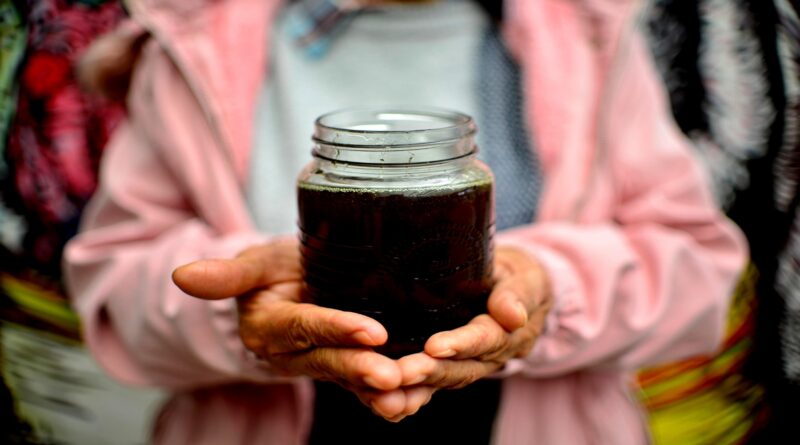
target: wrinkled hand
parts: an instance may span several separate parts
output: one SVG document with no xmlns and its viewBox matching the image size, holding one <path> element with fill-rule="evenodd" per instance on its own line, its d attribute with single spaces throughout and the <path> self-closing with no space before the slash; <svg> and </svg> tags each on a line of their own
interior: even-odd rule
<svg viewBox="0 0 800 445">
<path fill-rule="evenodd" d="M 353 392 L 378 415 L 391 419 L 406 411 L 406 405 L 421 406 L 422 402 L 417 389 L 400 390 L 402 374 L 397 362 L 370 349 L 387 342 L 387 332 L 379 322 L 363 315 L 326 308 L 301 302 L 302 272 L 297 241 L 287 239 L 249 248 L 232 260 L 203 260 L 179 267 L 173 273 L 173 280 L 185 293 L 202 299 L 211 300 L 238 297 L 240 335 L 245 347 L 268 362 L 275 371 L 290 376 L 304 375 L 321 380 L 334 381 Z"/>
<path fill-rule="evenodd" d="M 437 333 L 429 338 L 425 345 L 425 352 L 402 357 L 398 362 L 403 374 L 403 387 L 415 389 L 415 399 L 408 398 L 404 413 L 413 413 L 429 401 L 437 390 L 461 388 L 500 369 L 510 358 L 527 356 L 544 327 L 544 320 L 552 304 L 548 277 L 538 263 L 525 253 L 515 248 L 499 248 L 496 253 L 495 268 L 497 283 L 488 300 L 488 313 L 477 316 L 466 325 L 450 331 Z"/>
</svg>

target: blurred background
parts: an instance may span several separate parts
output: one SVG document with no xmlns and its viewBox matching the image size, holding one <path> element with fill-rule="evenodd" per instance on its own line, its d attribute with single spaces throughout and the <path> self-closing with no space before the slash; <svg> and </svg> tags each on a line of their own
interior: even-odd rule
<svg viewBox="0 0 800 445">
<path fill-rule="evenodd" d="M 647 36 L 670 98 L 675 119 L 710 172 L 718 204 L 745 232 L 751 244 L 752 261 L 735 293 L 724 346 L 716 356 L 696 358 L 640 371 L 637 392 L 646 409 L 656 444 L 796 444 L 800 426 L 794 418 L 800 399 L 800 222 L 797 211 L 800 170 L 800 2 L 792 0 L 644 0 L 640 27 Z M 80 323 L 64 295 L 59 264 L 63 244 L 75 234 L 82 209 L 94 190 L 98 163 L 107 140 L 124 115 L 124 106 L 81 93 L 73 73 L 75 63 L 93 39 L 113 28 L 126 14 L 122 2 L 109 0 L 0 0 L 0 375 L 0 441 L 9 444 L 145 444 L 155 413 L 164 396 L 157 391 L 123 386 L 110 380 L 88 355 L 81 343 Z"/>
<path fill-rule="evenodd" d="M 161 397 L 156 391 L 123 387 L 106 376 L 81 345 L 79 322 L 66 299 L 60 279 L 60 255 L 66 241 L 75 234 L 82 209 L 95 188 L 98 163 L 107 140 L 124 115 L 124 107 L 82 94 L 73 75 L 74 64 L 95 37 L 112 29 L 126 15 L 120 1 L 88 0 L 0 0 L 0 365 L 4 385 L 0 390 L 1 443 L 86 444 L 146 444 L 153 413 Z"/>
</svg>

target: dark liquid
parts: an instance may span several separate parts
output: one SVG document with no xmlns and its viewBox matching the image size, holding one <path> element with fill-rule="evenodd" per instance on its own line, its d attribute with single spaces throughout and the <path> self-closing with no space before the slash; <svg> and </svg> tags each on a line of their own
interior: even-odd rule
<svg viewBox="0 0 800 445">
<path fill-rule="evenodd" d="M 389 342 L 379 351 L 394 357 L 421 351 L 427 338 L 434 333 L 462 326 L 478 314 L 486 312 L 486 302 L 492 286 L 492 265 L 493 199 L 491 183 L 480 183 L 457 189 L 380 191 L 376 192 L 356 189 L 301 186 L 298 191 L 301 246 L 309 300 L 319 305 L 364 314 L 381 322 L 389 332 Z"/>
</svg>

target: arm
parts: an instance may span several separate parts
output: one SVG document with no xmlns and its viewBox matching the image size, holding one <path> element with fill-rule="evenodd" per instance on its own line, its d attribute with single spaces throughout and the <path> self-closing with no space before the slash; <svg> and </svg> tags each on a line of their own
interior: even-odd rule
<svg viewBox="0 0 800 445">
<path fill-rule="evenodd" d="M 609 150 L 607 160 L 617 196 L 611 221 L 601 223 L 549 221 L 503 234 L 500 241 L 522 246 L 542 263 L 552 282 L 554 306 L 548 318 L 546 330 L 526 359 L 509 363 L 509 372 L 522 371 L 531 376 L 556 375 L 584 368 L 632 370 L 645 365 L 714 352 L 722 338 L 729 297 L 746 256 L 746 246 L 740 233 L 719 211 L 711 197 L 701 169 L 670 118 L 669 109 L 643 43 L 637 36 L 629 50 L 626 62 L 608 103 L 608 127 L 616 130 L 603 139 Z"/>
<path fill-rule="evenodd" d="M 84 337 L 95 358 L 114 376 L 128 383 L 176 388 L 203 385 L 241 379 L 266 380 L 269 375 L 260 363 L 250 359 L 239 341 L 234 304 L 230 301 L 207 302 L 188 297 L 170 282 L 170 272 L 179 265 L 200 258 L 233 256 L 247 246 L 264 241 L 264 236 L 253 232 L 222 235 L 191 212 L 179 188 L 149 147 L 129 125 L 119 129 L 104 159 L 102 182 L 85 215 L 81 234 L 69 243 L 65 252 L 65 273 L 73 302 L 83 321 Z"/>
<path fill-rule="evenodd" d="M 247 246 L 265 241 L 266 237 L 246 228 L 246 223 L 221 230 L 220 216 L 212 223 L 199 214 L 214 214 L 208 202 L 220 202 L 223 194 L 237 200 L 238 187 L 233 179 L 223 177 L 213 166 L 228 162 L 218 150 L 207 149 L 214 138 L 199 107 L 182 78 L 156 45 L 147 45 L 137 65 L 131 92 L 129 120 L 117 130 L 103 158 L 99 188 L 84 215 L 81 234 L 69 243 L 65 251 L 65 275 L 70 293 L 82 320 L 87 345 L 99 361 L 111 374 L 128 383 L 178 388 L 245 379 L 264 381 L 272 377 L 262 364 L 250 358 L 238 337 L 235 306 L 231 301 L 209 302 L 189 298 L 170 282 L 170 272 L 178 265 L 201 258 L 233 256 Z M 204 175 L 214 175 L 219 179 L 205 190 L 218 196 L 197 196 L 195 179 Z M 232 212 L 231 208 L 217 208 L 219 214 Z"/>
</svg>

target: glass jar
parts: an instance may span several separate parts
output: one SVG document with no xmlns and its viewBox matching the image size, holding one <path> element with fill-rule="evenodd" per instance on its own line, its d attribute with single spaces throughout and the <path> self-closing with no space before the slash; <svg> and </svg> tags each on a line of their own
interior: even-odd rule
<svg viewBox="0 0 800 445">
<path fill-rule="evenodd" d="M 493 177 L 488 167 L 476 158 L 475 123 L 468 115 L 440 110 L 389 110 L 368 109 L 336 112 L 319 117 L 315 124 L 313 158 L 298 178 L 299 224 L 307 301 L 323 306 L 364 314 L 382 322 L 389 334 L 388 343 L 378 350 L 393 358 L 421 351 L 427 338 L 434 333 L 464 325 L 477 315 L 486 312 L 486 302 L 492 287 L 494 212 Z"/>
</svg>

